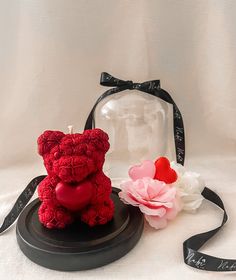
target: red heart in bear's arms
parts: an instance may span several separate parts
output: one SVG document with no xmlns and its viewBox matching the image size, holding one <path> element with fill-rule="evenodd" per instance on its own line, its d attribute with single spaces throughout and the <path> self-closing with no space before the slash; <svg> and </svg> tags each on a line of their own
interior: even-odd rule
<svg viewBox="0 0 236 280">
<path fill-rule="evenodd" d="M 161 157 L 155 161 L 156 172 L 154 178 L 155 179 L 165 182 L 166 184 L 170 184 L 175 182 L 177 179 L 177 174 L 175 170 L 170 167 L 170 163 L 168 159 L 165 157 Z"/>
<path fill-rule="evenodd" d="M 57 185 L 55 189 L 56 195 L 56 197 L 59 203 L 66 208 L 72 211 L 77 211 L 81 210 L 90 203 L 93 193 L 93 188 L 92 184 L 88 181 L 83 181 L 85 182 L 78 183 L 77 185 L 73 185 L 68 183 L 60 182 Z"/>
</svg>

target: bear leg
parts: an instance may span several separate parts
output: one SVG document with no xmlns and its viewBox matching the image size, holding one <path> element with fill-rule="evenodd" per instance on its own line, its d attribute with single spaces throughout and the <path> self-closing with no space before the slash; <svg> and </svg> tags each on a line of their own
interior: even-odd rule
<svg viewBox="0 0 236 280">
<path fill-rule="evenodd" d="M 105 224 L 113 218 L 114 210 L 114 205 L 113 201 L 109 198 L 109 199 L 103 202 L 104 203 L 95 204 L 91 205 L 87 208 L 81 213 L 81 220 L 90 226 L 100 225 Z"/>
<path fill-rule="evenodd" d="M 40 206 L 38 213 L 39 219 L 42 224 L 46 227 L 51 229 L 56 228 L 63 228 L 67 225 L 71 224 L 74 220 L 72 214 L 66 209 L 65 208 L 50 201 L 44 201 Z"/>
</svg>

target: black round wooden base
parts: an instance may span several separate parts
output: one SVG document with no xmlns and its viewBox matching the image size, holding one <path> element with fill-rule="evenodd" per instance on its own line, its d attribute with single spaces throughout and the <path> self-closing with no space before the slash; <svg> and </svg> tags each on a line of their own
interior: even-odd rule
<svg viewBox="0 0 236 280">
<path fill-rule="evenodd" d="M 95 268 L 110 263 L 123 256 L 133 248 L 140 238 L 143 228 L 143 216 L 138 208 L 126 205 L 121 202 L 118 196 L 119 189 L 113 188 L 111 197 L 115 204 L 115 212 L 113 220 L 107 224 L 98 226 L 91 228 L 87 225 L 81 222 L 77 222 L 63 230 L 50 230 L 41 225 L 38 219 L 38 208 L 41 202 L 37 199 L 30 203 L 21 214 L 18 220 L 16 229 L 18 244 L 25 255 L 34 262 L 40 265 L 54 270 L 71 271 L 85 270 Z"/>
</svg>

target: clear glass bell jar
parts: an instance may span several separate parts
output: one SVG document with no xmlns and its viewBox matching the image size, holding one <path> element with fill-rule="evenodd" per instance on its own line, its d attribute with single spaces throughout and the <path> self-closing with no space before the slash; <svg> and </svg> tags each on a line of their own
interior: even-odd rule
<svg viewBox="0 0 236 280">
<path fill-rule="evenodd" d="M 128 170 L 131 165 L 141 163 L 142 160 L 149 159 L 154 160 L 160 156 L 167 156 L 170 160 L 175 160 L 175 151 L 173 131 L 173 110 L 172 105 L 158 98 L 147 93 L 134 90 L 125 90 L 125 91 L 114 94 L 102 100 L 98 105 L 95 111 L 94 117 L 95 123 L 95 127 L 100 128 L 107 132 L 109 136 L 110 148 L 106 156 L 106 161 L 104 167 L 104 171 L 112 180 L 113 186 L 119 187 L 119 184 L 123 179 L 128 178 Z"/>
</svg>

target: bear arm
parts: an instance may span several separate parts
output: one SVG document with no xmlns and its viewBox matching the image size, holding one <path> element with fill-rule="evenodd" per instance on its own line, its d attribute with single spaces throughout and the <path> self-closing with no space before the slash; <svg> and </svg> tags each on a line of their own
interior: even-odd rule
<svg viewBox="0 0 236 280">
<path fill-rule="evenodd" d="M 41 181 L 38 187 L 38 196 L 41 201 L 51 200 L 55 201 L 56 199 L 55 192 L 55 188 L 58 182 L 59 182 L 59 178 L 55 176 L 49 176 L 49 175 L 42 181 Z"/>
<path fill-rule="evenodd" d="M 90 177 L 92 185 L 93 183 L 94 188 L 94 192 L 91 200 L 91 204 L 95 204 L 104 202 L 105 200 L 109 199 L 112 189 L 111 184 L 111 180 L 102 172 L 104 171 L 99 171 L 97 172 Z"/>
</svg>

